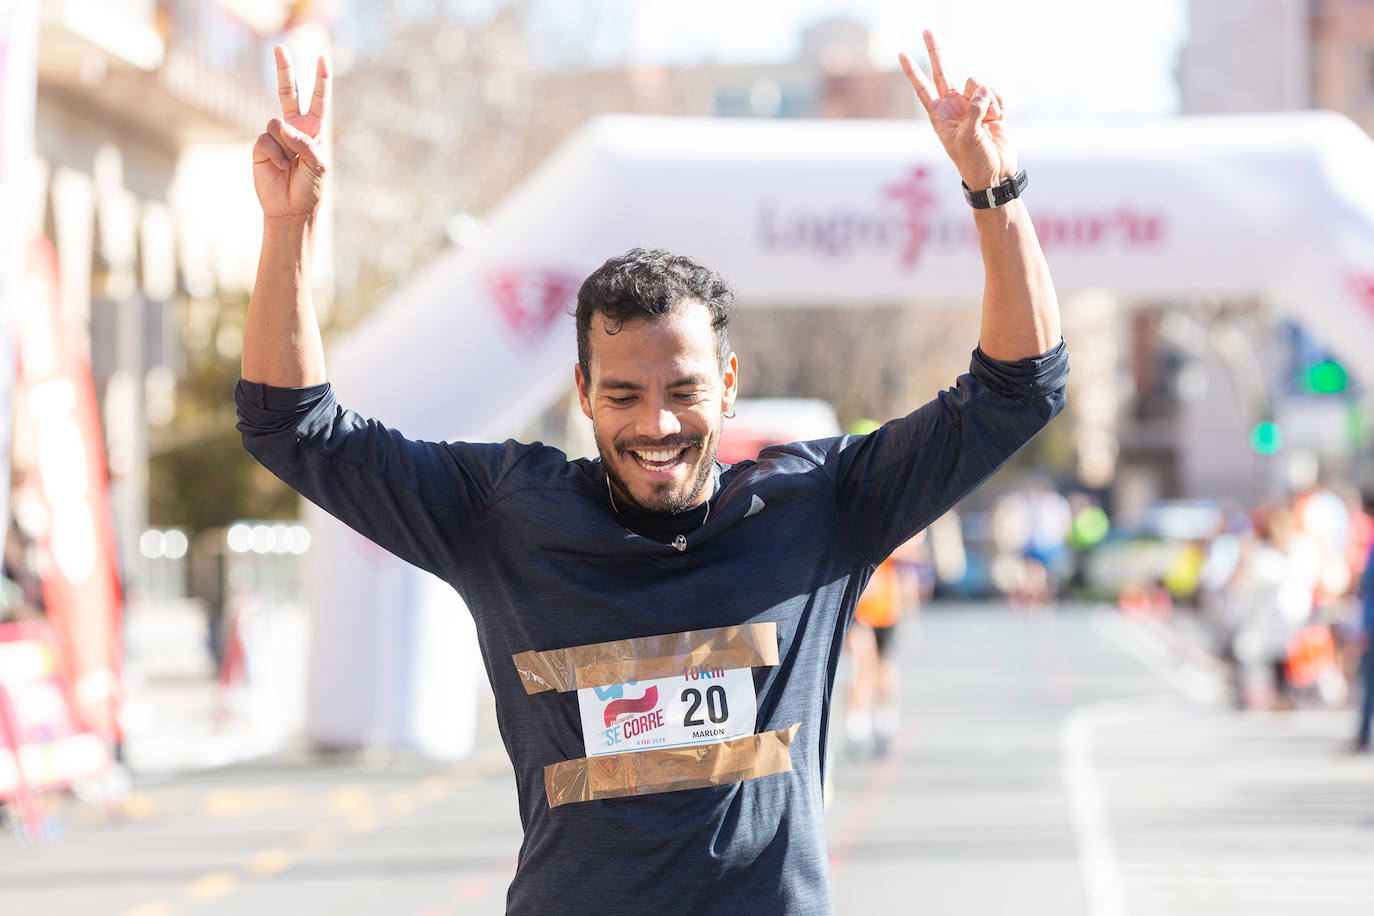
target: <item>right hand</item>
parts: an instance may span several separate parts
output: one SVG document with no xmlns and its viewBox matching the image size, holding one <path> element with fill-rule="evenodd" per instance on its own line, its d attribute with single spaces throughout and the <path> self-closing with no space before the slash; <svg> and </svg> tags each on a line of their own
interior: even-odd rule
<svg viewBox="0 0 1374 916">
<path fill-rule="evenodd" d="M 301 113 L 290 56 L 286 48 L 279 45 L 274 48 L 283 117 L 270 120 L 265 132 L 259 136 L 253 148 L 253 173 L 255 189 L 266 218 L 299 218 L 312 221 L 322 200 L 328 164 L 326 129 L 331 77 L 329 61 L 322 56 L 317 62 L 315 86 L 308 111 Z"/>
<path fill-rule="evenodd" d="M 923 34 L 931 66 L 934 85 L 905 53 L 899 55 L 900 64 L 928 115 L 936 133 L 967 186 L 976 191 L 985 189 L 1015 175 L 1017 171 L 1017 157 L 1006 129 L 1000 95 L 974 78 L 968 79 L 963 93 L 958 92 L 946 71 L 942 53 L 931 31 L 925 30 Z"/>
</svg>

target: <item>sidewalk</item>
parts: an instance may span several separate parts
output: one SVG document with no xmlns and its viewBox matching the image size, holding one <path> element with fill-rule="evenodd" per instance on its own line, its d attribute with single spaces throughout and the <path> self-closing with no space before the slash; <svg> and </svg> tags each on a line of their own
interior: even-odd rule
<svg viewBox="0 0 1374 916">
<path fill-rule="evenodd" d="M 137 780 L 146 781 L 268 757 L 307 763 L 317 755 L 303 736 L 307 647 L 307 622 L 300 608 L 274 608 L 270 619 L 259 625 L 258 640 L 271 651 L 258 650 L 256 661 L 250 648 L 247 681 L 227 686 L 218 678 L 207 648 L 204 610 L 195 602 L 160 603 L 131 609 L 128 625 L 127 700 L 124 716 L 125 736 L 123 762 Z M 483 680 L 476 692 L 476 739 L 470 759 L 476 759 L 490 749 L 501 749 L 491 692 Z M 406 750 L 359 748 L 356 753 L 366 759 L 411 756 Z"/>
<path fill-rule="evenodd" d="M 205 609 L 197 602 L 189 600 L 130 605 L 126 622 L 126 702 L 122 717 L 124 733 L 123 762 L 137 777 L 154 777 L 224 765 L 280 751 L 300 728 L 305 664 L 305 620 L 298 608 L 274 607 L 261 641 L 270 651 L 249 661 L 258 682 L 221 683 L 208 649 Z"/>
</svg>

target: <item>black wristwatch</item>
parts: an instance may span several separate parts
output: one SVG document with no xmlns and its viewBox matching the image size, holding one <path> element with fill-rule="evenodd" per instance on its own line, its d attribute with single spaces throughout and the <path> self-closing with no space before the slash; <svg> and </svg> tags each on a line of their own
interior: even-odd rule
<svg viewBox="0 0 1374 916">
<path fill-rule="evenodd" d="M 965 182 L 960 181 L 966 200 L 975 209 L 997 208 L 1021 196 L 1028 183 L 1028 176 L 1024 167 L 1012 177 L 999 184 L 983 190 L 972 191 Z"/>
</svg>

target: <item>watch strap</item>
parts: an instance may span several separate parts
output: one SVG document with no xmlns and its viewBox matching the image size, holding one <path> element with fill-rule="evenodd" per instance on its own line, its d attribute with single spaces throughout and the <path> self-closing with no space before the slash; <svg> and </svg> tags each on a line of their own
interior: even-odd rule
<svg viewBox="0 0 1374 916">
<path fill-rule="evenodd" d="M 1021 195 L 1028 183 L 1028 176 L 1024 167 L 1013 176 L 998 184 L 986 189 L 975 191 L 969 188 L 967 184 L 961 181 L 961 185 L 966 199 L 974 209 L 988 209 L 1002 206 Z"/>
</svg>

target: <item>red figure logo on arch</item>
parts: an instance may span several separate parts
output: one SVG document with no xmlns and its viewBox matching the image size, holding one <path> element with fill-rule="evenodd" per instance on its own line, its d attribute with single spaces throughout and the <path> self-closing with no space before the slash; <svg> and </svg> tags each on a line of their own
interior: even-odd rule
<svg viewBox="0 0 1374 916">
<path fill-rule="evenodd" d="M 923 248 L 931 234 L 930 213 L 939 198 L 931 191 L 929 174 L 923 165 L 912 169 L 904 180 L 886 186 L 883 190 L 885 196 L 896 201 L 903 209 L 903 226 L 906 232 L 906 238 L 900 256 L 900 262 L 905 267 L 914 267 L 918 261 Z"/>
<path fill-rule="evenodd" d="M 504 321 L 519 338 L 528 343 L 536 342 L 546 336 L 562 314 L 570 314 L 581 280 L 566 272 L 548 269 L 528 268 L 502 268 L 489 271 L 485 276 L 485 284 Z"/>
</svg>

